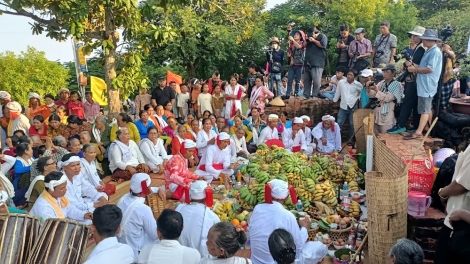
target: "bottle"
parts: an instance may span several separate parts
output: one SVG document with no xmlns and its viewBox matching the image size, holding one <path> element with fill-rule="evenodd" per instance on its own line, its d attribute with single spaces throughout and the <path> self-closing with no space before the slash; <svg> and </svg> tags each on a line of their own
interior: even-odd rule
<svg viewBox="0 0 470 264">
<path fill-rule="evenodd" d="M 361 234 L 359 233 L 357 234 L 356 243 L 356 248 L 359 248 L 362 242 Z"/>
<path fill-rule="evenodd" d="M 349 195 L 349 190 L 348 183 L 345 181 L 343 185 L 343 189 L 339 192 L 341 192 L 341 196 L 344 197 L 348 197 Z"/>
<path fill-rule="evenodd" d="M 343 185 L 343 190 L 345 191 L 349 191 L 348 183 L 345 181 Z"/>
<path fill-rule="evenodd" d="M 302 212 L 303 208 L 303 204 L 302 204 L 301 200 L 298 200 L 297 204 L 296 205 L 296 209 L 298 212 Z"/>
<path fill-rule="evenodd" d="M 231 182 L 234 183 L 236 182 L 235 179 L 236 181 L 235 176 L 236 175 L 232 175 L 231 178 Z"/>
<path fill-rule="evenodd" d="M 242 178 L 242 174 L 240 170 L 237 172 L 237 182 L 241 182 Z"/>
<path fill-rule="evenodd" d="M 355 245 L 355 235 L 354 230 L 351 229 L 350 234 L 348 238 L 348 244 L 352 247 L 356 246 Z"/>
</svg>

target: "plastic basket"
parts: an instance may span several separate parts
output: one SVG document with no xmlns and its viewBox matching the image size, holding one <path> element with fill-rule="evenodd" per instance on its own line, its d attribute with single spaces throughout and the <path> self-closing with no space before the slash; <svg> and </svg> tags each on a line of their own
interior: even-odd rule
<svg viewBox="0 0 470 264">
<path fill-rule="evenodd" d="M 434 182 L 436 176 L 434 166 L 432 161 L 428 158 L 422 160 L 413 160 L 409 168 L 408 173 L 408 191 L 417 191 L 425 193 L 426 195 L 430 195 Z M 404 161 L 407 165 L 409 162 L 409 160 L 404 159 Z"/>
</svg>

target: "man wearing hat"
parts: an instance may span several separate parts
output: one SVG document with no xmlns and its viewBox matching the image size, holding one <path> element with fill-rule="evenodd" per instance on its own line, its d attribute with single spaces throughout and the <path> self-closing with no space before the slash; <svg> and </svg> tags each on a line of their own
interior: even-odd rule
<svg viewBox="0 0 470 264">
<path fill-rule="evenodd" d="M 368 59 L 371 55 L 373 51 L 371 41 L 365 38 L 365 28 L 357 28 L 354 32 L 356 39 L 350 43 L 349 48 L 349 55 L 351 59 L 350 63 L 349 68 L 354 68 L 358 72 L 359 72 L 366 68 L 370 65 Z M 357 60 L 354 63 L 354 57 Z"/>
<path fill-rule="evenodd" d="M 300 119 L 302 119 L 303 123 L 301 126 L 301 130 L 302 130 L 305 136 L 305 140 L 307 145 L 310 145 L 312 141 L 311 130 L 311 129 L 309 126 L 311 121 L 309 116 L 305 115 L 301 116 Z"/>
<path fill-rule="evenodd" d="M 405 137 L 405 139 L 417 139 L 422 138 L 422 132 L 428 122 L 431 121 L 432 115 L 431 111 L 433 98 L 436 93 L 442 69 L 442 62 L 443 58 L 441 50 L 437 46 L 437 41 L 440 41 L 437 34 L 437 30 L 433 29 L 426 29 L 424 33 L 420 38 L 422 40 L 423 46 L 427 49 L 423 56 L 419 65 L 413 63 L 407 62 L 409 72 L 413 73 L 417 73 L 417 78 L 416 76 L 418 101 L 417 108 L 418 112 L 421 116 L 420 119 L 419 126 L 415 132 Z"/>
<path fill-rule="evenodd" d="M 312 135 L 314 139 L 317 143 L 317 150 L 322 153 L 327 153 L 338 152 L 341 150 L 342 146 L 340 129 L 339 125 L 335 121 L 335 117 L 328 115 L 322 116 L 322 121 L 314 127 L 312 131 Z"/>
<path fill-rule="evenodd" d="M 133 250 L 136 259 L 143 247 L 149 244 L 153 244 L 158 240 L 157 233 L 157 225 L 151 209 L 148 205 L 145 204 L 145 197 L 151 193 L 158 193 L 164 202 L 166 200 L 164 188 L 150 187 L 151 183 L 151 180 L 149 175 L 145 173 L 137 173 L 130 179 L 130 192 L 121 197 L 117 204 L 123 213 L 121 224 L 121 231 L 117 236 L 119 242 L 129 245 Z"/>
<path fill-rule="evenodd" d="M 372 55 L 372 64 L 373 68 L 377 68 L 382 63 L 386 65 L 394 63 L 393 57 L 396 53 L 397 41 L 397 37 L 390 33 L 390 21 L 383 21 L 380 25 L 380 30 L 381 34 L 377 35 L 374 44 Z"/>
<path fill-rule="evenodd" d="M 326 35 L 321 33 L 316 27 L 312 27 L 308 29 L 305 47 L 304 72 L 304 90 L 303 95 L 307 100 L 311 97 L 318 97 L 319 95 L 321 84 L 321 79 L 326 60 L 326 50 L 328 42 Z"/>
<path fill-rule="evenodd" d="M 284 51 L 280 47 L 280 40 L 276 37 L 272 37 L 269 43 L 270 49 L 266 52 L 266 56 L 269 66 L 268 70 L 269 76 L 269 83 L 268 88 L 276 95 L 274 88 L 274 83 L 276 83 L 276 90 L 278 91 L 277 96 L 279 96 L 279 90 L 282 86 L 281 77 L 284 71 L 283 67 L 284 59 Z"/>
<path fill-rule="evenodd" d="M 265 185 L 265 203 L 256 205 L 249 220 L 249 238 L 251 242 L 251 259 L 254 264 L 276 264 L 271 255 L 268 246 L 268 240 L 269 236 L 275 229 L 282 228 L 292 234 L 296 245 L 296 251 L 299 257 L 303 247 L 307 240 L 308 236 L 307 228 L 310 221 L 308 217 L 300 218 L 298 224 L 294 215 L 289 211 L 282 207 L 290 194 L 293 205 L 297 203 L 297 197 L 293 186 L 289 186 L 287 182 L 275 179 Z M 301 227 L 299 230 L 299 224 Z"/>
<path fill-rule="evenodd" d="M 361 92 L 360 97 L 360 104 L 361 108 L 369 108 L 369 107 L 371 103 L 370 98 L 367 92 L 367 83 L 370 83 L 373 79 L 373 71 L 370 69 L 365 69 L 361 71 L 360 76 L 360 82 L 365 85 L 364 86 Z"/>
<path fill-rule="evenodd" d="M 412 124 L 413 126 L 409 132 L 414 132 L 419 125 L 419 121 L 420 117 L 417 110 L 417 100 L 416 73 L 408 73 L 408 74 L 405 80 L 404 93 L 404 97 L 401 106 L 400 113 L 395 126 L 386 132 L 392 134 L 396 134 L 401 133 L 407 131 L 406 125 L 412 113 Z M 420 62 L 425 52 L 425 50 L 422 45 L 420 37 L 425 33 L 425 27 L 416 26 L 412 31 L 408 32 L 410 39 L 410 45 L 405 49 L 412 58 L 412 62 L 419 65 Z M 406 64 L 407 62 L 403 63 Z"/>
<path fill-rule="evenodd" d="M 295 153 L 296 152 L 301 152 L 310 155 L 313 151 L 313 149 L 307 145 L 305 138 L 304 132 L 300 129 L 303 124 L 303 120 L 298 117 L 294 117 L 292 128 L 285 128 L 281 134 L 283 143 L 286 149 L 291 152 Z"/>
<path fill-rule="evenodd" d="M 160 105 L 164 106 L 169 102 L 171 101 L 172 105 L 175 105 L 175 101 L 176 95 L 174 90 L 170 87 L 166 85 L 166 77 L 164 76 L 160 76 L 158 80 L 158 82 L 159 86 L 154 88 L 151 93 L 152 105 L 155 106 Z"/>
<path fill-rule="evenodd" d="M 375 133 L 385 133 L 395 125 L 396 121 L 394 110 L 397 104 L 401 104 L 403 96 L 403 88 L 400 82 L 399 82 L 394 79 L 396 71 L 395 64 L 390 64 L 382 69 L 384 80 L 380 82 L 376 85 L 371 81 L 366 84 L 368 95 L 372 98 L 377 98 L 378 103 L 374 110 L 375 122 L 374 129 Z"/>
<path fill-rule="evenodd" d="M 229 151 L 225 151 L 225 149 L 230 143 L 230 136 L 225 132 L 221 132 L 216 138 L 216 144 L 211 145 L 207 148 L 206 152 L 202 157 L 199 165 L 195 173 L 195 174 L 205 178 L 210 183 L 213 179 L 217 179 L 221 178 L 228 185 L 230 181 L 230 176 L 234 173 L 234 169 L 238 168 L 239 164 L 237 163 L 230 165 L 230 160 L 231 156 Z"/>
<path fill-rule="evenodd" d="M 10 118 L 9 123 L 7 129 L 7 136 L 9 137 L 13 136 L 13 133 L 18 130 L 24 131 L 23 132 L 27 135 L 29 134 L 30 122 L 28 118 L 24 115 L 22 113 L 22 109 L 21 105 L 17 102 L 13 101 L 14 102 L 9 102 L 6 106 L 9 112 Z"/>
<path fill-rule="evenodd" d="M 59 95 L 59 101 L 58 99 L 55 103 L 56 107 L 63 106 L 65 107 L 65 111 L 67 114 L 69 113 L 68 104 L 70 100 L 70 93 L 69 89 L 65 88 L 61 88 L 58 93 Z"/>
<path fill-rule="evenodd" d="M 261 132 L 258 138 L 258 142 L 256 144 L 258 145 L 262 143 L 266 143 L 268 140 L 275 139 L 279 139 L 277 127 L 279 121 L 279 117 L 278 116 L 274 114 L 270 114 L 268 117 L 268 122 L 269 120 L 268 126 L 265 127 Z"/>
<path fill-rule="evenodd" d="M 207 257 L 209 254 L 206 243 L 209 230 L 212 226 L 220 221 L 219 217 L 211 210 L 212 204 L 213 204 L 212 189 L 206 181 L 199 180 L 192 183 L 189 188 L 189 195 L 186 197 L 190 197 L 191 203 L 189 203 L 189 198 L 186 200 L 186 204 L 179 204 L 175 211 L 182 213 L 184 228 L 179 238 L 181 245 L 196 249 L 199 251 L 202 257 Z"/>
</svg>

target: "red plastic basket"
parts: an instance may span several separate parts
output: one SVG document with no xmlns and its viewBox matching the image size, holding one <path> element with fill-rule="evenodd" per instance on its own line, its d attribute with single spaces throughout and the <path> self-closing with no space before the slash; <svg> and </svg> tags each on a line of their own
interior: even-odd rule
<svg viewBox="0 0 470 264">
<path fill-rule="evenodd" d="M 430 195 L 433 185 L 436 176 L 433 163 L 431 159 L 427 158 L 424 160 L 413 160 L 409 168 L 408 173 L 409 178 L 408 181 L 408 185 L 409 191 L 417 191 L 425 193 L 426 195 Z M 403 158 L 403 160 L 407 165 L 410 161 Z"/>
</svg>

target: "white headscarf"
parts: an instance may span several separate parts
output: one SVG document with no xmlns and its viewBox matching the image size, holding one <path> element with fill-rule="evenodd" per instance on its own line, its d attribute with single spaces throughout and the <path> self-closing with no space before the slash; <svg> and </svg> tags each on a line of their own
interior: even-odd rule
<svg viewBox="0 0 470 264">
<path fill-rule="evenodd" d="M 196 200 L 201 200 L 206 198 L 206 194 L 205 190 L 208 186 L 208 184 L 206 181 L 198 180 L 191 183 L 190 188 L 190 198 Z"/>
<path fill-rule="evenodd" d="M 288 183 L 284 181 L 278 179 L 274 179 L 267 183 L 270 184 L 272 189 L 271 193 L 272 197 L 278 199 L 282 199 L 286 198 L 289 194 L 289 192 Z"/>
<path fill-rule="evenodd" d="M 62 174 L 61 178 L 58 180 L 51 180 L 50 182 L 46 183 L 45 184 L 46 188 L 47 188 L 52 191 L 54 191 L 54 188 L 59 185 L 64 183 L 67 182 L 67 176 L 64 174 Z"/>
<path fill-rule="evenodd" d="M 330 121 L 334 122 L 335 120 L 335 118 L 334 117 L 329 115 L 326 115 L 322 117 L 322 121 Z"/>
</svg>

